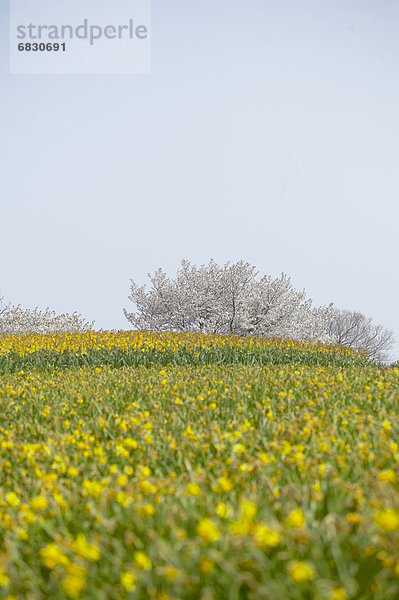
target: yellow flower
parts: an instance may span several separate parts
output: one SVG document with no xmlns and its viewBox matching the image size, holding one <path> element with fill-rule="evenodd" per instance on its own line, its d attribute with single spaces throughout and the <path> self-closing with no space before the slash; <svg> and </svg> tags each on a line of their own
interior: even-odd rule
<svg viewBox="0 0 399 600">
<path fill-rule="evenodd" d="M 0 565 L 0 587 L 7 587 L 9 583 L 9 579 L 2 567 Z"/>
<path fill-rule="evenodd" d="M 395 483 L 397 479 L 395 471 L 394 472 L 391 468 L 390 470 L 386 470 L 379 473 L 378 478 L 378 480 L 384 482 Z"/>
<path fill-rule="evenodd" d="M 218 477 L 218 486 L 222 492 L 223 492 L 227 493 L 231 491 L 232 487 L 232 483 L 231 482 L 228 478 L 224 477 L 220 477 L 219 479 Z"/>
<path fill-rule="evenodd" d="M 81 567 L 81 566 L 71 562 L 65 567 L 66 572 L 68 575 L 72 575 L 76 577 L 79 577 L 84 579 L 86 576 L 86 572 L 85 568 Z"/>
<path fill-rule="evenodd" d="M 120 487 L 125 487 L 128 482 L 128 477 L 124 474 L 125 475 L 120 475 L 116 480 L 116 485 Z"/>
<path fill-rule="evenodd" d="M 89 496 L 90 497 L 96 500 L 100 498 L 102 491 L 103 487 L 101 483 L 97 481 L 91 481 L 87 479 L 83 481 L 83 487 L 86 492 Z"/>
<path fill-rule="evenodd" d="M 33 498 L 30 503 L 33 510 L 33 511 L 38 512 L 45 510 L 48 506 L 48 502 L 46 498 L 43 496 L 38 496 L 34 498 Z"/>
<path fill-rule="evenodd" d="M 16 494 L 12 492 L 9 492 L 6 496 L 6 502 L 9 507 L 17 507 L 20 505 L 20 501 Z"/>
<path fill-rule="evenodd" d="M 75 575 L 68 575 L 62 582 L 61 586 L 65 594 L 68 598 L 75 599 L 79 598 L 81 592 L 85 589 L 86 585 L 85 579 L 79 576 Z"/>
<path fill-rule="evenodd" d="M 115 498 L 118 503 L 123 506 L 126 507 L 131 506 L 129 505 L 133 503 L 133 498 L 125 493 L 124 491 L 121 491 L 117 493 Z"/>
<path fill-rule="evenodd" d="M 147 478 L 151 476 L 151 471 L 149 467 L 147 466 L 142 466 L 140 470 L 140 475 L 142 479 Z"/>
<path fill-rule="evenodd" d="M 138 483 L 139 490 L 145 494 L 152 494 L 156 493 L 157 489 L 153 484 L 146 480 L 143 480 Z"/>
<path fill-rule="evenodd" d="M 126 591 L 131 592 L 135 590 L 136 586 L 137 578 L 133 573 L 124 571 L 126 572 L 121 573 L 120 577 L 120 581 L 122 586 Z"/>
<path fill-rule="evenodd" d="M 72 466 L 70 466 L 67 471 L 67 476 L 73 478 L 77 477 L 79 473 L 78 469 Z"/>
<path fill-rule="evenodd" d="M 229 528 L 231 533 L 236 536 L 245 536 L 249 535 L 251 528 L 252 524 L 250 520 L 244 519 L 238 519 L 240 520 L 232 521 L 230 524 Z"/>
<path fill-rule="evenodd" d="M 80 533 L 77 537 L 71 544 L 71 550 L 78 556 L 82 558 L 86 559 L 90 561 L 98 561 L 101 555 L 98 546 L 88 543 L 84 534 Z"/>
<path fill-rule="evenodd" d="M 329 468 L 327 464 L 323 463 L 319 465 L 318 470 L 320 476 L 322 476 L 326 474 L 327 471 L 328 473 Z"/>
<path fill-rule="evenodd" d="M 42 563 L 49 569 L 54 569 L 58 566 L 66 566 L 70 562 L 67 556 L 60 550 L 56 544 L 50 543 L 39 551 Z"/>
<path fill-rule="evenodd" d="M 259 524 L 255 526 L 254 533 L 254 538 L 256 542 L 259 546 L 273 547 L 277 546 L 280 542 L 280 536 L 278 532 L 272 529 L 265 524 Z"/>
<path fill-rule="evenodd" d="M 399 512 L 394 509 L 384 509 L 374 514 L 374 521 L 380 529 L 386 532 L 391 532 L 395 531 L 399 529 Z"/>
<path fill-rule="evenodd" d="M 345 591 L 342 587 L 338 588 L 337 588 L 332 591 L 330 596 L 330 600 L 346 600 L 349 598 L 348 597 Z"/>
<path fill-rule="evenodd" d="M 303 513 L 301 508 L 297 508 L 292 511 L 288 516 L 285 521 L 286 525 L 290 528 L 295 529 L 301 529 L 306 524 L 306 520 Z"/>
<path fill-rule="evenodd" d="M 245 452 L 245 447 L 244 445 L 240 443 L 235 443 L 237 444 L 234 444 L 232 449 L 233 451 L 233 453 L 239 454 Z"/>
<path fill-rule="evenodd" d="M 27 531 L 25 530 L 27 529 L 19 528 L 20 527 L 16 528 L 15 532 L 18 538 L 25 541 L 29 539 L 29 536 Z"/>
<path fill-rule="evenodd" d="M 356 525 L 360 524 L 362 521 L 362 516 L 357 513 L 351 512 L 346 515 L 346 518 L 349 523 Z"/>
<path fill-rule="evenodd" d="M 151 570 L 152 566 L 152 564 L 150 558 L 144 553 L 140 551 L 138 551 L 134 553 L 134 563 L 136 568 L 140 570 L 147 571 Z"/>
<path fill-rule="evenodd" d="M 143 506 L 143 514 L 144 514 L 149 517 L 154 515 L 155 513 L 155 509 L 153 505 L 148 503 Z"/>
<path fill-rule="evenodd" d="M 294 583 L 301 583 L 310 580 L 314 579 L 315 575 L 314 569 L 312 565 L 306 562 L 302 561 L 296 561 L 290 565 L 289 570 L 289 575 L 291 579 Z"/>
<path fill-rule="evenodd" d="M 193 430 L 191 426 L 189 425 L 186 429 L 183 434 L 186 439 L 193 441 L 198 441 L 198 439 Z"/>
<path fill-rule="evenodd" d="M 129 449 L 137 449 L 138 447 L 138 442 L 131 438 L 126 438 L 124 441 L 124 445 Z"/>
<path fill-rule="evenodd" d="M 216 525 L 212 520 L 205 518 L 199 522 L 197 528 L 197 532 L 200 537 L 204 541 L 208 543 L 214 543 L 220 538 L 220 534 Z"/>
<path fill-rule="evenodd" d="M 201 496 L 202 492 L 200 487 L 195 483 L 189 483 L 185 491 L 185 495 L 188 496 L 197 497 Z"/>
<path fill-rule="evenodd" d="M 241 504 L 240 508 L 242 517 L 242 519 L 250 521 L 254 518 L 257 512 L 257 506 L 254 502 L 246 501 L 244 500 Z"/>
<path fill-rule="evenodd" d="M 116 444 L 115 446 L 115 450 L 116 456 L 120 456 L 123 458 L 129 458 L 129 452 L 120 444 Z"/>
<path fill-rule="evenodd" d="M 62 512 L 68 508 L 68 504 L 61 494 L 60 494 L 56 492 L 53 495 L 54 499 L 59 507 Z"/>
<path fill-rule="evenodd" d="M 220 502 L 217 506 L 216 511 L 217 516 L 220 518 L 226 518 L 228 514 L 228 509 L 225 503 Z"/>
<path fill-rule="evenodd" d="M 21 508 L 23 522 L 28 525 L 33 523 L 37 519 L 35 514 L 32 510 L 31 511 L 27 505 L 24 505 L 23 509 Z"/>
</svg>

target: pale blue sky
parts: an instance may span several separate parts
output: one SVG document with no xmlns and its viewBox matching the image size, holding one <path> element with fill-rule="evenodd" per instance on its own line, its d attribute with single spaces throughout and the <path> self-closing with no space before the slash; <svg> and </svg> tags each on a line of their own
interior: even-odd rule
<svg viewBox="0 0 399 600">
<path fill-rule="evenodd" d="M 396 233 L 399 219 L 399 2 L 393 0 L 152 0 L 152 75 L 139 76 L 9 76 L 8 2 L 0 1 L 0 132 L 1 181 L 0 288 L 11 301 L 27 306 L 49 306 L 60 312 L 77 310 L 104 328 L 129 328 L 121 307 L 128 306 L 129 278 L 145 283 L 146 273 L 162 266 L 172 275 L 183 257 L 198 263 L 244 259 L 258 266 L 261 273 L 276 275 L 283 271 L 318 304 L 333 302 L 338 306 L 360 310 L 399 335 L 399 287 Z"/>
</svg>

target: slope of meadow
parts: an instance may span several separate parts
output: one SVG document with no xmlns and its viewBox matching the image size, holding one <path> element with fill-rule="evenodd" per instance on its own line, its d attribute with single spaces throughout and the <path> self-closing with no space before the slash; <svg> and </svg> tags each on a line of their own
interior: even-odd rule
<svg viewBox="0 0 399 600">
<path fill-rule="evenodd" d="M 102 334 L 0 339 L 0 599 L 63 599 L 218 600 L 237 599 L 294 600 L 397 599 L 399 595 L 399 499 L 398 492 L 399 370 L 373 366 L 360 356 L 343 349 L 271 340 L 250 340 L 170 334 Z"/>
<path fill-rule="evenodd" d="M 239 363 L 249 365 L 293 364 L 351 366 L 365 366 L 369 364 L 364 356 L 350 349 L 310 342 L 295 342 L 288 340 L 261 338 L 243 338 L 214 335 L 166 333 L 120 332 L 89 332 L 84 334 L 5 336 L 0 336 L 0 373 L 13 372 L 25 369 L 71 368 L 102 365 L 117 368 L 125 366 L 180 365 L 201 366 L 211 364 L 218 364 L 226 366 Z"/>
</svg>

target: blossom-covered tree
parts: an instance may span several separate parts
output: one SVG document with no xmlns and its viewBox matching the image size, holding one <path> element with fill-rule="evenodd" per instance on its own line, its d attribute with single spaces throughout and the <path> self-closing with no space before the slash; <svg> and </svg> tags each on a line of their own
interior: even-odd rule
<svg viewBox="0 0 399 600">
<path fill-rule="evenodd" d="M 3 303 L 3 310 L 0 314 L 0 334 L 4 335 L 25 334 L 35 333 L 40 334 L 86 332 L 92 329 L 94 323 L 90 323 L 77 313 L 56 315 L 56 313 L 48 308 L 44 310 L 34 309 L 23 309 L 19 306 L 8 306 Z"/>
<path fill-rule="evenodd" d="M 134 328 L 158 331 L 181 331 L 273 337 L 334 343 L 365 351 L 371 360 L 385 361 L 393 342 L 393 334 L 360 313 L 335 309 L 333 305 L 314 307 L 304 291 L 295 290 L 289 277 L 284 274 L 276 278 L 265 276 L 259 278 L 255 267 L 241 261 L 234 264 L 218 265 L 213 261 L 199 268 L 183 260 L 175 278 L 169 278 L 161 268 L 149 276 L 151 287 L 139 286 L 132 280 L 129 299 L 135 304 L 135 311 L 129 312 L 124 308 L 125 316 Z"/>
<path fill-rule="evenodd" d="M 289 277 L 283 274 L 276 279 L 266 276 L 259 278 L 256 268 L 242 261 L 232 264 L 218 265 L 213 261 L 198 268 L 187 261 L 182 262 L 175 279 L 170 279 L 160 268 L 149 277 L 151 284 L 150 291 L 131 280 L 131 292 L 129 298 L 136 306 L 136 312 L 129 313 L 124 309 L 125 316 L 135 328 L 159 331 L 185 331 L 209 333 L 278 337 L 324 341 L 331 341 L 328 332 L 329 317 L 333 306 L 315 308 L 304 292 L 295 290 Z"/>
</svg>

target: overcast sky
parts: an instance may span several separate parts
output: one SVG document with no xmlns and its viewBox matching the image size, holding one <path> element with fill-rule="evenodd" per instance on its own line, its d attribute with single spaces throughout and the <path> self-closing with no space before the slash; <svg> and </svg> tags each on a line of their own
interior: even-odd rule
<svg viewBox="0 0 399 600">
<path fill-rule="evenodd" d="M 201 265 L 212 258 L 221 263 L 243 259 L 257 266 L 262 274 L 289 274 L 297 288 L 305 288 L 316 304 L 334 302 L 337 306 L 360 310 L 399 335 L 398 224 L 399 218 L 399 6 L 398 0 L 157 0 L 152 1 L 152 73 L 148 75 L 67 75 L 27 76 L 9 74 L 9 23 L 8 2 L 0 0 L 0 92 L 1 170 L 0 289 L 7 298 L 26 307 L 49 306 L 60 312 L 77 310 L 103 328 L 130 328 L 121 311 L 128 303 L 129 278 L 145 283 L 146 273 L 162 266 L 172 275 L 183 257 Z M 399 344 L 394 356 L 399 359 Z"/>
</svg>

